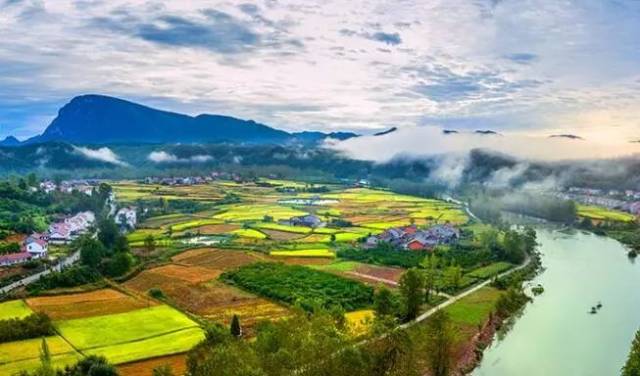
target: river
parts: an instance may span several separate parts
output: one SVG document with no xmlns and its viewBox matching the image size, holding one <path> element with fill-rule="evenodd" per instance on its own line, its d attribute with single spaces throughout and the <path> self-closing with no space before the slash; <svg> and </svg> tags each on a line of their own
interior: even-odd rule
<svg viewBox="0 0 640 376">
<path fill-rule="evenodd" d="M 633 263 L 628 259 L 626 249 L 615 240 L 581 232 L 566 233 L 547 230 L 538 230 L 539 247 L 545 271 L 533 280 L 533 285 L 541 283 L 546 290 L 527 306 L 506 333 L 500 333 L 486 350 L 480 366 L 472 373 L 476 376 L 530 376 L 612 376 L 619 375 L 628 353 L 633 336 L 640 325 L 640 262 Z M 600 301 L 604 304 L 597 314 L 590 314 L 591 307 Z"/>
</svg>

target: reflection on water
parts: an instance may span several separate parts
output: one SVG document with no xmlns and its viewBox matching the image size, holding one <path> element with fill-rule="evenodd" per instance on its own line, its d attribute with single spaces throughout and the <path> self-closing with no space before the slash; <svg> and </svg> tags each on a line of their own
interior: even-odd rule
<svg viewBox="0 0 640 376">
<path fill-rule="evenodd" d="M 524 308 L 520 317 L 509 322 L 486 351 L 482 363 L 472 374 L 479 376 L 541 376 L 589 376 L 617 375 L 626 359 L 633 336 L 640 325 L 640 266 L 629 261 L 626 249 L 619 243 L 611 239 L 577 231 L 552 231 L 547 229 L 538 231 L 543 266 L 547 269 L 530 283 L 543 285 L 545 291 Z M 602 301 L 602 307 L 594 314 L 590 314 L 591 307 L 595 306 Z"/>
</svg>

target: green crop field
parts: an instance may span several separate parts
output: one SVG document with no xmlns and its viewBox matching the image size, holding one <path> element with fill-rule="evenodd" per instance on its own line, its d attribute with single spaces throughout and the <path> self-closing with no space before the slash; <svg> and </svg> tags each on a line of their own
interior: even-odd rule
<svg viewBox="0 0 640 376">
<path fill-rule="evenodd" d="M 23 318 L 33 313 L 33 311 L 28 307 L 24 301 L 20 300 L 12 300 L 4 303 L 0 303 L 0 320 L 5 320 L 15 318 Z"/>
<path fill-rule="evenodd" d="M 489 287 L 485 287 L 474 293 L 467 296 L 452 304 L 445 309 L 455 324 L 477 327 L 483 323 L 494 309 L 496 301 L 501 293 L 499 290 Z"/>
<path fill-rule="evenodd" d="M 142 242 L 150 235 L 154 236 L 155 241 L 165 236 L 165 231 L 161 229 L 138 229 L 126 235 L 128 242 Z"/>
<path fill-rule="evenodd" d="M 504 262 L 497 262 L 474 270 L 467 274 L 470 277 L 480 279 L 485 279 L 493 277 L 513 267 L 512 263 Z"/>
<path fill-rule="evenodd" d="M 317 304 L 324 307 L 341 306 L 346 310 L 350 311 L 368 307 L 372 304 L 373 294 L 373 289 L 359 282 L 347 279 L 328 273 L 297 265 L 288 265 L 277 263 L 265 263 L 261 262 L 243 266 L 236 270 L 223 273 L 221 279 L 226 282 L 263 296 L 291 304 L 299 304 L 309 310 Z"/>
<path fill-rule="evenodd" d="M 615 210 L 609 209 L 602 207 L 586 205 L 578 205 L 578 215 L 581 217 L 589 218 L 593 220 L 625 222 L 631 222 L 636 220 L 635 216 L 629 213 L 624 212 Z"/>
<path fill-rule="evenodd" d="M 110 346 L 159 336 L 182 329 L 198 327 L 196 323 L 180 312 L 168 306 L 161 305 L 124 313 L 55 322 L 56 327 L 62 336 L 77 348 L 81 350 Z"/>
<path fill-rule="evenodd" d="M 207 225 L 221 224 L 223 221 L 216 219 L 198 219 L 194 220 L 190 220 L 186 222 L 183 222 L 171 225 L 170 227 L 173 232 L 178 232 Z"/>
<path fill-rule="evenodd" d="M 111 363 L 118 364 L 149 358 L 169 355 L 184 352 L 190 349 L 204 339 L 204 332 L 199 328 L 188 328 L 173 332 L 137 341 L 91 349 L 84 351 L 87 355 L 100 355 L 105 356 Z"/>
</svg>

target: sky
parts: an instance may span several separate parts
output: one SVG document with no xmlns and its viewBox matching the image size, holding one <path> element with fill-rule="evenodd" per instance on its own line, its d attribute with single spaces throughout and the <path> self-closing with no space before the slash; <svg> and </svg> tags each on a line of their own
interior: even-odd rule
<svg viewBox="0 0 640 376">
<path fill-rule="evenodd" d="M 112 95 L 164 109 L 190 114 L 215 113 L 251 119 L 285 130 L 348 130 L 367 134 L 395 126 L 408 142 L 431 134 L 429 129 L 494 130 L 506 135 L 543 138 L 558 134 L 575 134 L 608 150 L 635 150 L 640 131 L 640 0 L 514 0 L 278 1 L 242 1 L 0 0 L 0 137 L 12 134 L 21 139 L 41 133 L 62 106 L 75 96 L 90 93 Z M 402 138 L 395 145 L 402 149 Z"/>
</svg>

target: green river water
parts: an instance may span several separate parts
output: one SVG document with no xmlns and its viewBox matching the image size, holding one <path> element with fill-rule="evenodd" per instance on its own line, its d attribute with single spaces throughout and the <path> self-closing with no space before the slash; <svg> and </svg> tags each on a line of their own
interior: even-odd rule
<svg viewBox="0 0 640 376">
<path fill-rule="evenodd" d="M 626 249 L 615 240 L 581 232 L 565 233 L 547 230 L 538 230 L 538 239 L 545 271 L 532 281 L 534 285 L 540 283 L 546 290 L 524 309 L 521 316 L 514 321 L 510 329 L 498 335 L 490 347 L 486 349 L 481 365 L 472 374 L 476 376 L 612 376 L 619 375 L 628 353 L 633 336 L 640 325 L 640 262 L 633 263 L 628 259 Z M 589 314 L 590 308 L 600 302 L 604 305 L 596 314 Z"/>
</svg>

